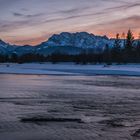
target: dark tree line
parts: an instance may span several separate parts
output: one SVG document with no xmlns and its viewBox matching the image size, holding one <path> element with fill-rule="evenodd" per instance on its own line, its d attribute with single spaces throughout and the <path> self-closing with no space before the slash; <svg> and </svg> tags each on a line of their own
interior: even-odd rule
<svg viewBox="0 0 140 140">
<path fill-rule="evenodd" d="M 7 56 L 1 55 L 0 58 L 0 62 L 5 62 L 20 63 L 35 62 L 43 62 L 47 60 L 45 56 L 38 54 L 33 54 L 31 53 L 19 56 L 17 54 L 13 53 L 11 56 Z"/>
<path fill-rule="evenodd" d="M 76 61 L 78 63 L 106 63 L 108 64 L 115 63 L 119 64 L 124 63 L 140 63 L 140 34 L 139 37 L 137 40 L 135 40 L 132 32 L 130 31 L 132 30 L 128 30 L 128 32 L 125 39 L 121 39 L 119 34 L 116 34 L 116 39 L 115 39 L 113 47 L 110 47 L 107 43 L 106 45 L 103 51 L 104 52 L 98 53 L 87 53 L 81 54 L 77 56 Z M 123 33 L 123 37 L 125 36 Z"/>
<path fill-rule="evenodd" d="M 135 40 L 132 32 L 130 31 L 132 30 L 129 30 L 125 38 L 125 34 L 122 35 L 123 39 L 122 40 L 119 34 L 116 34 L 116 39 L 115 39 L 113 47 L 110 47 L 107 43 L 102 52 L 98 53 L 93 50 L 95 49 L 87 49 L 83 50 L 80 54 L 76 55 L 68 55 L 64 54 L 56 53 L 53 54 L 48 56 L 44 56 L 39 54 L 27 54 L 20 56 L 14 53 L 10 56 L 2 55 L 0 55 L 0 62 L 14 62 L 18 63 L 33 62 L 50 62 L 54 63 L 63 62 L 75 62 L 76 64 L 99 63 L 105 63 L 109 65 L 109 64 L 114 63 L 120 64 L 123 63 L 140 63 L 140 34 L 139 37 L 137 40 Z"/>
</svg>

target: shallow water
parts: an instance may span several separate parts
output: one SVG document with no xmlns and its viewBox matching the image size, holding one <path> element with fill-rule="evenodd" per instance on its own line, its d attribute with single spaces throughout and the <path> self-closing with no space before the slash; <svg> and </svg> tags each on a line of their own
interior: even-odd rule
<svg viewBox="0 0 140 140">
<path fill-rule="evenodd" d="M 35 75 L 0 75 L 0 140 L 92 140 L 135 140 L 140 139 L 140 131 L 139 133 L 140 125 L 140 77 L 112 76 L 49 76 L 41 75 L 43 76 Z M 22 121 L 23 119 L 29 121 Z"/>
</svg>

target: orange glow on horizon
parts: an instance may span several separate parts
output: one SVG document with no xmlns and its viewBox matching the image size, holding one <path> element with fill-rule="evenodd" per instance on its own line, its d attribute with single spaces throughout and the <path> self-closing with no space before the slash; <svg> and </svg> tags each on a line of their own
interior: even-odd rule
<svg viewBox="0 0 140 140">
<path fill-rule="evenodd" d="M 16 40 L 12 40 L 4 39 L 5 41 L 11 44 L 18 45 L 30 45 L 34 46 L 46 41 L 50 38 L 45 36 L 43 37 L 37 37 L 39 38 L 36 37 L 32 39 L 28 39 L 27 41 L 27 39 L 21 40 L 20 39 L 15 41 Z M 106 34 L 102 32 L 98 32 L 94 33 L 93 32 L 89 32 L 89 33 L 93 33 L 94 35 L 98 35 L 103 36 L 105 35 L 109 38 L 115 38 L 117 33 L 117 31 L 114 35 L 114 33 L 110 33 Z M 138 39 L 139 33 L 137 32 L 133 32 L 133 35 L 135 39 Z M 122 38 L 122 36 L 123 32 L 118 34 L 120 35 L 120 38 Z M 127 33 L 128 32 L 124 32 L 126 36 Z"/>
</svg>

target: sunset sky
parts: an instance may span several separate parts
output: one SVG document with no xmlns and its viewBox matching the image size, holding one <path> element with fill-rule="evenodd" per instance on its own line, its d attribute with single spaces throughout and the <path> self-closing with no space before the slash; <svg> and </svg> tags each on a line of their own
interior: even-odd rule
<svg viewBox="0 0 140 140">
<path fill-rule="evenodd" d="M 137 37 L 140 30 L 140 0 L 0 0 L 0 38 L 10 43 L 15 44 L 30 44 L 34 45 L 39 43 L 48 39 L 48 37 L 55 33 L 66 32 L 73 32 L 86 31 L 94 34 L 103 35 L 107 35 L 112 38 L 118 32 L 123 33 L 121 32 L 126 32 L 130 27 L 134 32 L 135 37 Z"/>
</svg>

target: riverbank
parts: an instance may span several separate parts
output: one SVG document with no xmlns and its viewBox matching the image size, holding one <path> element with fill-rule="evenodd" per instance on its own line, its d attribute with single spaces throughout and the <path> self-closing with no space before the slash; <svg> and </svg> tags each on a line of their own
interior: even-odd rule
<svg viewBox="0 0 140 140">
<path fill-rule="evenodd" d="M 112 65 L 108 66 L 104 65 L 78 65 L 71 63 L 61 63 L 57 64 L 45 63 L 27 63 L 23 64 L 7 63 L 2 63 L 4 64 L 0 64 L 0 74 L 26 74 L 45 75 L 114 75 L 133 76 L 140 76 L 140 64 L 136 64 L 118 65 Z"/>
</svg>

